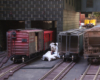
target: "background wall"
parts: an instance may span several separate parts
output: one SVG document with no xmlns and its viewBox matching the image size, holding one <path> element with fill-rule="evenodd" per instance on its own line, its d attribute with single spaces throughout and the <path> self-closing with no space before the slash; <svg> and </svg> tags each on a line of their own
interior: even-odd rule
<svg viewBox="0 0 100 80">
<path fill-rule="evenodd" d="M 74 1 L 76 0 L 70 0 L 70 3 L 69 0 L 67 0 L 67 3 L 66 0 L 64 0 L 65 2 L 64 1 L 65 5 L 64 3 L 65 7 L 64 5 L 63 16 L 63 28 L 64 32 L 66 30 L 72 29 L 79 28 L 79 17 L 80 13 L 75 11 L 75 2 Z M 73 1 L 73 2 L 72 3 L 72 1 Z"/>
<path fill-rule="evenodd" d="M 93 7 L 87 7 L 87 0 L 82 0 L 81 3 L 81 12 L 100 12 L 100 7 L 99 9 L 100 5 L 100 0 L 93 0 Z"/>
<path fill-rule="evenodd" d="M 25 23 L 24 28 L 30 28 L 31 28 L 31 26 L 33 27 L 33 25 L 31 25 L 31 22 L 34 21 L 56 21 L 56 27 L 57 25 L 56 30 L 57 30 L 56 34 L 57 34 L 64 29 L 63 28 L 62 25 L 63 27 L 63 0 L 0 0 L 0 21 L 1 19 L 0 23 L 1 21 L 0 27 L 2 31 L 1 34 L 0 35 L 6 37 L 6 32 L 8 29 L 15 28 L 23 28 L 23 27 L 20 27 L 20 25 L 11 25 L 14 23 L 12 22 L 10 22 L 10 26 L 9 25 L 9 21 L 7 22 L 3 22 L 2 24 L 2 20 L 6 21 L 9 20 L 21 21 L 21 20 L 25 21 L 24 23 L 24 25 Z M 1 40 L 0 41 L 1 41 L 0 45 L 5 45 L 3 44 L 1 43 L 5 43 L 6 42 L 2 40 L 7 40 L 4 38 Z M 3 31 L 4 34 L 2 34 Z M 10 27 L 12 26 L 13 26 L 14 27 Z M 0 38 L 1 39 L 1 36 Z"/>
<path fill-rule="evenodd" d="M 25 20 L 25 28 L 30 28 L 31 26 L 31 20 L 37 21 L 36 20 L 52 21 L 57 21 L 57 33 L 60 33 L 58 32 L 64 30 L 62 29 L 63 13 L 63 0 L 0 0 L 0 20 Z"/>
<path fill-rule="evenodd" d="M 7 42 L 6 44 L 7 41 L 6 36 L 6 32 L 10 29 L 25 29 L 25 22 L 23 21 L 19 22 L 21 21 L 13 20 L 14 21 L 10 20 L 3 20 L 1 21 L 0 22 L 0 50 L 2 47 L 2 50 L 6 50 L 6 46 Z"/>
<path fill-rule="evenodd" d="M 56 25 L 56 32 L 57 30 L 56 34 L 60 34 L 58 33 L 61 32 L 61 31 L 71 29 L 80 27 L 79 26 L 79 12 L 76 12 L 75 9 L 75 4 L 74 4 L 76 0 L 5 0 L 0 0 L 0 29 L 2 30 L 0 36 L 2 36 L 6 37 L 6 31 L 9 29 L 13 28 L 17 29 L 15 28 L 30 28 L 34 26 L 32 22 L 37 21 L 54 21 L 57 23 L 53 25 Z M 13 20 L 16 21 L 24 21 L 24 24 L 22 25 L 19 24 L 19 22 L 16 22 L 14 23 Z M 0 45 L 4 42 L 1 42 L 5 39 L 6 40 L 4 37 L 1 41 Z M 10 25 L 9 24 L 9 20 L 11 20 Z M 7 22 L 2 22 L 2 20 L 6 21 Z M 65 1 L 66 1 L 68 2 L 66 3 Z M 13 26 L 13 22 L 14 24 Z M 5 34 L 3 34 L 4 32 Z"/>
</svg>

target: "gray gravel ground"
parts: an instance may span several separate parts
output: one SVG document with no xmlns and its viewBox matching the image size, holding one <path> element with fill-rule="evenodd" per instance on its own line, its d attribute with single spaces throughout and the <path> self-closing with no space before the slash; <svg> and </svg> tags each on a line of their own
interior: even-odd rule
<svg viewBox="0 0 100 80">
<path fill-rule="evenodd" d="M 38 60 L 34 60 L 36 61 L 23 68 L 14 73 L 15 74 L 8 79 L 9 80 L 38 80 L 39 79 L 51 69 L 50 67 L 54 66 L 54 65 L 60 61 L 60 59 L 53 61 L 49 62 L 47 61 L 43 61 L 39 59 Z M 83 57 L 82 58 L 69 72 L 62 80 L 75 80 L 75 78 L 78 79 L 84 71 L 88 65 L 87 60 L 84 60 Z M 44 67 L 47 69 L 42 68 Z M 37 66 L 37 70 L 36 68 Z M 29 69 L 30 68 L 32 69 Z"/>
<path fill-rule="evenodd" d="M 10 59 L 6 62 L 8 63 L 3 64 L 2 68 L 3 67 L 7 66 L 13 63 Z"/>
<path fill-rule="evenodd" d="M 57 63 L 62 60 L 60 59 L 55 60 L 48 62 L 49 61 L 44 61 L 40 59 L 35 60 L 37 61 L 32 62 L 26 66 L 22 68 L 25 68 L 23 69 L 28 68 L 36 68 L 34 69 L 39 68 L 47 68 L 45 69 L 50 68 L 51 68 Z"/>
<path fill-rule="evenodd" d="M 37 80 L 43 76 L 45 74 L 47 74 L 45 73 L 49 71 L 49 69 L 20 69 L 20 70 L 16 72 L 13 76 L 12 76 L 7 80 Z"/>
<path fill-rule="evenodd" d="M 0 57 L 0 62 L 1 62 L 4 57 Z"/>
<path fill-rule="evenodd" d="M 35 61 L 26 66 L 14 73 L 14 75 L 8 78 L 10 79 L 7 80 L 38 80 L 39 79 L 44 75 L 57 63 L 61 61 L 61 59 L 58 59 L 50 62 L 46 61 L 42 61 L 41 59 L 36 59 Z M 47 69 L 44 69 L 45 68 Z"/>
</svg>

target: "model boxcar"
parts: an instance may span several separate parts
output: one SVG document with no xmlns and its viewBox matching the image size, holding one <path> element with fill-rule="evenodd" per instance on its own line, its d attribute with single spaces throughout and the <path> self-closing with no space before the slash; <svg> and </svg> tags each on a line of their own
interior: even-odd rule
<svg viewBox="0 0 100 80">
<path fill-rule="evenodd" d="M 54 31 L 49 30 L 45 30 L 44 33 L 44 50 L 48 51 L 46 50 L 50 49 L 49 43 L 50 45 L 50 43 L 55 41 L 52 39 L 54 39 L 53 35 L 54 37 Z"/>
<path fill-rule="evenodd" d="M 36 53 L 41 52 L 39 51 L 43 51 L 43 30 L 10 30 L 12 31 L 8 31 L 7 34 L 7 49 L 9 58 L 11 56 L 13 57 L 11 59 L 15 62 L 21 59 L 22 59 L 23 63 L 25 60 L 25 59 L 32 58 L 30 57 Z"/>
<path fill-rule="evenodd" d="M 49 49 L 50 37 L 48 32 L 46 31 L 44 31 L 44 50 L 45 50 Z"/>
<path fill-rule="evenodd" d="M 81 53 L 83 49 L 83 34 L 85 29 L 74 29 L 70 30 L 62 32 L 59 33 L 59 43 L 58 47 L 60 49 L 58 49 L 61 56 L 62 54 L 63 61 L 66 61 L 68 59 L 72 59 L 74 61 L 78 58 Z"/>
<path fill-rule="evenodd" d="M 96 62 L 100 61 L 100 27 L 96 27 L 89 29 L 85 31 L 84 36 L 84 58 L 87 58 L 89 62 Z"/>
<path fill-rule="evenodd" d="M 32 28 L 28 29 L 23 29 L 11 30 L 7 32 L 7 46 L 8 56 L 12 58 L 10 59 L 14 61 L 12 62 L 16 62 L 21 60 L 23 62 L 32 57 L 35 57 L 41 55 L 41 54 L 49 49 L 50 49 L 50 48 L 49 44 L 54 41 L 53 39 L 54 31 L 48 30 L 43 31 L 42 29 L 35 29 Z"/>
</svg>

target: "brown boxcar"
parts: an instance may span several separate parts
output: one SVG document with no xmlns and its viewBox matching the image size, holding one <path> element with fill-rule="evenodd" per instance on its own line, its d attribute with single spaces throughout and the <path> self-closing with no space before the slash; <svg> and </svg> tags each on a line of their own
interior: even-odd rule
<svg viewBox="0 0 100 80">
<path fill-rule="evenodd" d="M 91 62 L 95 62 L 100 60 L 100 28 L 99 27 L 96 27 L 89 29 L 85 31 L 84 36 L 84 58 L 88 58 L 88 61 Z"/>
<path fill-rule="evenodd" d="M 15 63 L 15 60 L 20 60 L 21 58 L 24 62 L 24 58 L 26 57 L 28 58 L 32 57 L 30 56 L 41 51 L 43 51 L 43 30 L 38 30 L 34 29 L 36 30 L 12 30 L 7 32 L 7 49 L 9 58 L 11 56 L 13 57 L 11 58 Z"/>
</svg>

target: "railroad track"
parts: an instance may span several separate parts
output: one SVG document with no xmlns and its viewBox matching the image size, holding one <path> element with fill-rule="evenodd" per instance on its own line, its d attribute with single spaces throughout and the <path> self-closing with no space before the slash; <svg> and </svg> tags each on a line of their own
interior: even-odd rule
<svg viewBox="0 0 100 80">
<path fill-rule="evenodd" d="M 7 55 L 5 52 L 4 54 L 0 54 L 0 58 Z"/>
<path fill-rule="evenodd" d="M 93 65 L 89 64 L 87 68 L 79 80 L 100 80 L 100 75 L 99 77 L 100 71 L 100 65 Z"/>
<path fill-rule="evenodd" d="M 61 80 L 69 71 L 75 64 L 74 62 L 61 62 L 59 63 L 54 67 L 46 74 L 40 79 L 38 80 Z"/>
<path fill-rule="evenodd" d="M 0 57 L 0 69 L 3 65 L 4 64 L 10 59 L 7 57 L 7 53 L 3 53 L 5 54 L 1 54 Z"/>
<path fill-rule="evenodd" d="M 14 73 L 15 72 L 21 68 L 25 66 L 35 59 L 36 58 L 41 56 L 37 56 L 37 57 L 31 59 L 26 62 L 18 64 L 11 64 L 2 68 L 0 68 L 0 80 L 4 80 L 9 78 L 10 75 L 11 77 Z"/>
<path fill-rule="evenodd" d="M 26 65 L 27 64 L 20 63 L 22 64 L 12 64 L 3 68 L 4 69 L 0 70 L 0 80 L 4 80 L 4 79 L 9 77 L 9 76 L 13 75 L 14 72 L 22 67 Z"/>
</svg>

